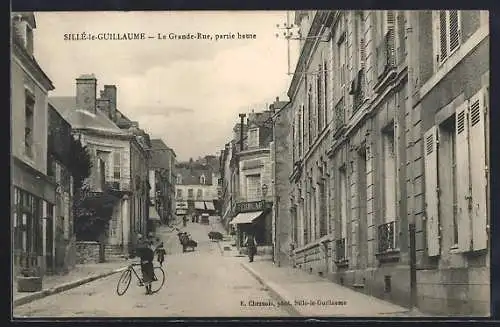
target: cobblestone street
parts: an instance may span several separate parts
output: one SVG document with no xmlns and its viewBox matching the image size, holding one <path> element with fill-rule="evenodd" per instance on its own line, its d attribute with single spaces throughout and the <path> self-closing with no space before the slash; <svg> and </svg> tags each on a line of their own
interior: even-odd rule
<svg viewBox="0 0 500 327">
<path fill-rule="evenodd" d="M 14 317 L 193 317 L 228 316 L 287 316 L 286 312 L 277 307 L 249 306 L 242 306 L 241 301 L 247 304 L 250 300 L 263 301 L 271 298 L 270 293 L 249 273 L 240 265 L 241 258 L 222 256 L 218 244 L 209 240 L 207 234 L 213 227 L 189 222 L 186 229 L 198 243 L 196 251 L 183 253 L 174 231 L 169 233 L 165 228 L 157 233 L 164 241 L 168 252 L 166 270 L 166 283 L 159 292 L 151 296 L 145 296 L 143 287 L 138 287 L 134 277 L 126 294 L 122 296 L 116 295 L 116 286 L 121 273 L 89 283 L 68 291 L 41 299 L 14 309 Z M 216 227 L 216 222 L 212 222 Z"/>
</svg>

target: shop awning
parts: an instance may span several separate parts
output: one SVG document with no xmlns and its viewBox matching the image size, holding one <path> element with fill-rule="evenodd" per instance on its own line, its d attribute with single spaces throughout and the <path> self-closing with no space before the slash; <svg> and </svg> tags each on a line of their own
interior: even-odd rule
<svg viewBox="0 0 500 327">
<path fill-rule="evenodd" d="M 205 210 L 205 207 L 204 202 L 200 201 L 196 201 L 194 204 L 195 209 L 200 210 Z"/>
<path fill-rule="evenodd" d="M 213 202 L 205 202 L 206 211 L 207 210 L 209 210 L 214 211 L 215 209 Z"/>
<path fill-rule="evenodd" d="M 234 216 L 233 220 L 229 223 L 234 225 L 237 224 L 241 224 L 250 223 L 252 222 L 262 214 L 262 211 L 255 211 L 257 212 L 253 212 L 239 213 L 235 218 Z"/>
<path fill-rule="evenodd" d="M 161 220 L 159 215 L 155 207 L 156 206 L 150 206 L 149 209 L 149 218 L 150 220 L 159 221 Z"/>
</svg>

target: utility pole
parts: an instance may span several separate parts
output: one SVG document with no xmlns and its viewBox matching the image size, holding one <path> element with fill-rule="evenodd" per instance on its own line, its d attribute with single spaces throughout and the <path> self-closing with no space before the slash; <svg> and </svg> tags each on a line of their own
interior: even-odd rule
<svg viewBox="0 0 500 327">
<path fill-rule="evenodd" d="M 287 74 L 289 75 L 291 74 L 290 67 L 291 56 L 290 41 L 293 37 L 293 33 L 292 29 L 298 28 L 295 25 L 290 23 L 290 12 L 286 10 L 286 21 L 283 25 L 277 24 L 276 27 L 281 30 L 283 30 L 282 36 L 287 40 Z M 276 37 L 280 37 L 280 33 L 276 33 Z"/>
</svg>

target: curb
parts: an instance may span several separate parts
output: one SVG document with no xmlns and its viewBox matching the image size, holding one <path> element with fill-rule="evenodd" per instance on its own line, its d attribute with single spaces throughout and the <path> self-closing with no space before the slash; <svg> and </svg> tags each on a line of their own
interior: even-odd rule
<svg viewBox="0 0 500 327">
<path fill-rule="evenodd" d="M 60 293 L 77 287 L 90 282 L 124 271 L 128 267 L 123 267 L 114 270 L 99 274 L 88 277 L 56 286 L 49 289 L 47 289 L 24 296 L 13 301 L 13 307 L 17 307 L 46 297 L 52 295 Z"/>
<path fill-rule="evenodd" d="M 248 265 L 244 263 L 240 263 L 243 268 L 248 272 L 261 284 L 268 289 L 272 296 L 281 301 L 286 301 L 293 302 L 293 300 L 286 297 L 278 288 L 275 284 L 265 280 L 261 275 Z M 282 308 L 293 317 L 300 317 L 305 316 L 299 312 L 293 305 L 282 306 Z"/>
</svg>

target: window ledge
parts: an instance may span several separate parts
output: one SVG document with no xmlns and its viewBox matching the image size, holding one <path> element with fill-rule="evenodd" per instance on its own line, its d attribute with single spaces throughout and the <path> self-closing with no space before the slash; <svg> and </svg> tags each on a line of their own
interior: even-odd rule
<svg viewBox="0 0 500 327">
<path fill-rule="evenodd" d="M 381 262 L 392 262 L 399 261 L 400 255 L 400 250 L 398 249 L 388 249 L 387 251 L 381 252 L 375 254 L 377 259 Z"/>
<path fill-rule="evenodd" d="M 398 74 L 397 73 L 397 67 L 389 67 L 391 68 L 387 68 L 381 78 L 379 78 L 373 89 L 376 94 L 379 94 L 383 92 L 383 91 Z"/>
</svg>

